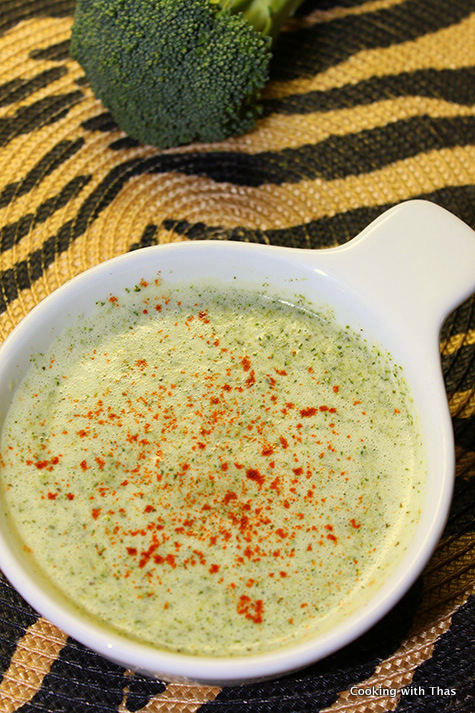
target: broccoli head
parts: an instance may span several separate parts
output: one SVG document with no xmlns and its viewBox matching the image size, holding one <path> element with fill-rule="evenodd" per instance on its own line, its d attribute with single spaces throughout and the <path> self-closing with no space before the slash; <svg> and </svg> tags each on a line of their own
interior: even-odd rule
<svg viewBox="0 0 475 713">
<path fill-rule="evenodd" d="M 141 142 L 165 149 L 195 141 L 212 142 L 245 132 L 252 128 L 260 111 L 259 95 L 268 78 L 273 42 L 286 19 L 303 0 L 78 0 L 71 37 L 71 54 L 83 67 L 94 93 L 110 111 L 119 126 L 131 137 Z"/>
</svg>

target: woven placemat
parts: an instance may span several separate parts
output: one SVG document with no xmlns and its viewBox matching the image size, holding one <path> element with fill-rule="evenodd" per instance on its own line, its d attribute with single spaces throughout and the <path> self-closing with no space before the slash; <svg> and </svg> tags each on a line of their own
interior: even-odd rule
<svg viewBox="0 0 475 713">
<path fill-rule="evenodd" d="M 333 246 L 347 241 L 390 206 L 410 198 L 425 198 L 443 205 L 475 228 L 475 3 L 471 0 L 329 0 L 305 2 L 280 39 L 271 79 L 264 96 L 264 113 L 253 132 L 215 145 L 194 145 L 161 152 L 128 139 L 92 94 L 81 68 L 68 56 L 73 0 L 0 0 L 0 335 L 2 339 L 43 297 L 81 271 L 115 255 L 156 243 L 213 238 L 312 248 Z M 298 673 L 270 682 L 230 688 L 169 684 L 148 679 L 110 663 L 80 645 L 34 612 L 2 577 L 0 583 L 0 713 L 92 712 L 211 713 L 423 712 L 475 711 L 474 660 L 475 559 L 473 498 L 475 467 L 475 300 L 471 298 L 446 320 L 441 337 L 442 362 L 456 438 L 457 472 L 454 502 L 444 535 L 426 570 L 401 603 L 369 633 L 338 653 Z"/>
</svg>

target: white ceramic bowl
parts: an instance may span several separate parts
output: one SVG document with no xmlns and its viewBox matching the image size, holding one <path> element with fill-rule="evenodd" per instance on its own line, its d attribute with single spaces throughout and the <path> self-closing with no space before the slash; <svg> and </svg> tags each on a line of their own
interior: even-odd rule
<svg viewBox="0 0 475 713">
<path fill-rule="evenodd" d="M 299 291 L 314 302 L 322 300 L 333 306 L 338 321 L 364 330 L 367 338 L 380 342 L 404 368 L 421 419 L 428 460 L 428 480 L 421 518 L 412 542 L 399 565 L 366 604 L 340 624 L 316 638 L 290 648 L 239 658 L 210 658 L 173 654 L 134 642 L 91 623 L 58 594 L 52 592 L 39 572 L 34 572 L 0 511 L 0 568 L 31 606 L 83 644 L 124 666 L 167 680 L 190 680 L 223 685 L 277 676 L 305 666 L 330 654 L 360 636 L 392 608 L 420 574 L 437 543 L 445 523 L 450 505 L 454 475 L 454 443 L 439 356 L 439 333 L 443 318 L 475 289 L 475 233 L 450 213 L 426 201 L 410 201 L 386 212 L 351 242 L 336 248 L 316 251 L 217 241 L 185 242 L 148 248 L 120 256 L 82 274 L 46 298 L 16 328 L 0 349 L 0 394 L 3 416 L 11 399 L 11 383 L 18 383 L 28 368 L 30 355 L 47 348 L 53 339 L 80 314 L 93 310 L 96 300 L 144 278 L 153 278 L 159 269 L 172 280 L 218 277 L 230 281 L 236 274 L 250 284 L 269 283 L 271 288 L 285 291 L 291 279 L 299 279 Z"/>
</svg>

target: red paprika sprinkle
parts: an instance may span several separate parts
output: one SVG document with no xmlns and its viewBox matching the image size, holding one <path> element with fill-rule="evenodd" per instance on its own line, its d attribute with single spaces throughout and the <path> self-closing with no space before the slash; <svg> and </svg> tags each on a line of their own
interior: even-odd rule
<svg viewBox="0 0 475 713">
<path fill-rule="evenodd" d="M 236 493 L 232 491 L 228 491 L 224 497 L 223 499 L 223 503 L 226 505 L 228 505 L 230 501 L 238 499 Z"/>
<path fill-rule="evenodd" d="M 256 383 L 255 374 L 254 370 L 251 370 L 249 377 L 247 378 L 245 384 L 249 387 L 255 384 Z"/>
<path fill-rule="evenodd" d="M 168 554 L 165 558 L 165 560 L 173 569 L 176 568 L 177 564 L 176 566 L 175 556 L 172 554 Z"/>
<path fill-rule="evenodd" d="M 39 461 L 35 463 L 36 468 L 40 469 L 44 469 L 45 468 L 49 465 L 49 461 L 47 460 L 43 460 L 45 461 Z"/>
<path fill-rule="evenodd" d="M 265 477 L 260 474 L 259 470 L 250 468 L 246 470 L 246 477 L 251 480 L 255 481 L 258 485 L 260 489 L 261 488 L 264 482 L 264 478 Z"/>
<path fill-rule="evenodd" d="M 309 408 L 301 409 L 300 412 L 301 417 L 309 417 L 313 416 L 317 413 L 317 409 L 314 407 L 307 407 Z M 323 410 L 322 406 L 321 408 L 320 406 L 320 410 Z"/>
<path fill-rule="evenodd" d="M 264 607 L 262 600 L 252 600 L 248 595 L 242 595 L 237 605 L 237 612 L 255 623 L 262 623 L 263 619 Z"/>
<path fill-rule="evenodd" d="M 249 371 L 251 363 L 250 364 L 250 360 L 248 356 L 246 356 L 242 358 L 241 363 L 244 370 L 245 371 Z"/>
</svg>

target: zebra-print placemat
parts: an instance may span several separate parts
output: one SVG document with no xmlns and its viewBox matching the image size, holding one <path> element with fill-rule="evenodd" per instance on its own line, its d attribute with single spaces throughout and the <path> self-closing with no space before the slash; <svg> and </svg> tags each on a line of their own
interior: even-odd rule
<svg viewBox="0 0 475 713">
<path fill-rule="evenodd" d="M 253 132 L 215 145 L 193 145 L 163 152 L 137 144 L 119 131 L 107 111 L 95 100 L 79 66 L 69 57 L 69 37 L 75 3 L 71 0 L 0 0 L 0 335 L 2 340 L 39 300 L 73 276 L 107 258 L 151 244 L 208 238 L 316 248 L 343 244 L 388 207 L 408 198 L 421 197 L 439 203 L 475 227 L 475 3 L 471 0 L 318 0 L 305 2 L 280 39 L 264 101 L 264 114 Z M 402 602 L 368 634 L 338 653 L 298 673 L 270 682 L 226 689 L 170 684 L 149 680 L 101 659 L 36 614 L 2 577 L 0 583 L 0 713 L 80 713 L 92 712 L 208 713 L 426 712 L 475 711 L 473 629 L 475 600 L 473 496 L 475 467 L 475 299 L 470 299 L 448 318 L 441 336 L 441 356 L 456 437 L 457 477 L 451 516 L 439 546 L 424 573 Z"/>
</svg>

